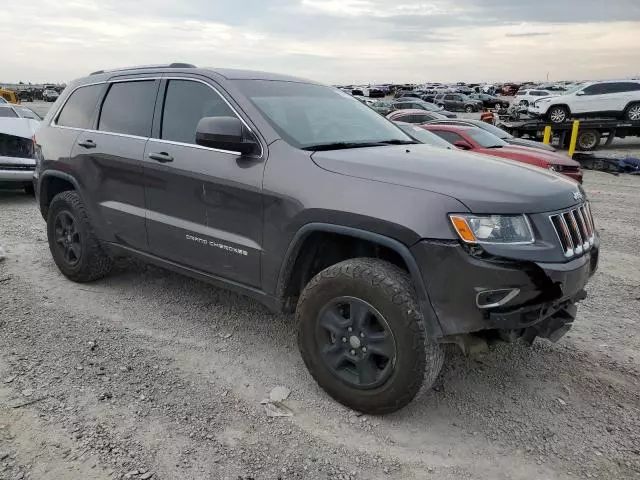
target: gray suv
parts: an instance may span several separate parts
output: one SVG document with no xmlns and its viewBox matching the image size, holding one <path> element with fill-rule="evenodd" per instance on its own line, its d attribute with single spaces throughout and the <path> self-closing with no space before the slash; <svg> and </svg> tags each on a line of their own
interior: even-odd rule
<svg viewBox="0 0 640 480">
<path fill-rule="evenodd" d="M 494 338 L 534 340 L 537 336 L 556 340 L 570 328 L 576 314 L 575 303 L 585 297 L 584 286 L 597 267 L 599 239 L 585 194 L 578 184 L 555 173 L 526 165 L 418 144 L 392 123 L 344 92 L 306 80 L 260 72 L 200 69 L 182 63 L 159 67 L 101 71 L 71 83 L 52 107 L 35 139 L 37 165 L 34 178 L 40 209 L 46 222 L 50 251 L 60 271 L 74 282 L 89 282 L 107 275 L 115 257 L 132 255 L 174 271 L 249 295 L 276 312 L 296 312 L 299 350 L 311 374 L 332 397 L 354 409 L 374 414 L 394 411 L 409 403 L 423 384 L 432 385 L 443 363 L 443 344 L 454 343 L 464 347 Z"/>
</svg>

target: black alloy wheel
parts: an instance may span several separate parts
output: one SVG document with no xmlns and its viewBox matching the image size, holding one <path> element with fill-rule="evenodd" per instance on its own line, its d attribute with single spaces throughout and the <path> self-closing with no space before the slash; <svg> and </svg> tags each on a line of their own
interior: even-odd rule
<svg viewBox="0 0 640 480">
<path fill-rule="evenodd" d="M 369 389 L 384 384 L 393 372 L 396 355 L 396 347 L 395 340 L 386 320 L 373 306 L 363 300 L 352 297 L 339 297 L 328 303 L 321 311 L 317 319 L 316 332 L 317 347 L 323 361 L 331 373 L 350 386 L 359 389 Z"/>
<path fill-rule="evenodd" d="M 82 247 L 80 233 L 75 219 L 69 211 L 63 210 L 56 215 L 54 222 L 55 245 L 65 262 L 71 267 L 76 266 L 81 259 L 82 251 Z"/>
</svg>

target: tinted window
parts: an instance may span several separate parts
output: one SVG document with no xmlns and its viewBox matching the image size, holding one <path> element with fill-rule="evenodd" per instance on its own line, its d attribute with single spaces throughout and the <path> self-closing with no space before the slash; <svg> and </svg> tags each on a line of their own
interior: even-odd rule
<svg viewBox="0 0 640 480">
<path fill-rule="evenodd" d="M 14 107 L 19 113 L 22 118 L 24 118 L 36 120 L 42 120 L 42 118 L 30 109 L 26 107 L 18 106 Z"/>
<path fill-rule="evenodd" d="M 7 118 L 17 118 L 18 116 L 14 111 L 12 108 L 11 108 L 4 107 L 0 108 L 0 117 Z"/>
<path fill-rule="evenodd" d="M 87 129 L 91 128 L 90 122 L 103 87 L 103 85 L 92 85 L 84 87 L 80 87 L 73 92 L 65 104 L 56 121 L 57 125 L 70 127 Z"/>
<path fill-rule="evenodd" d="M 437 130 L 432 132 L 452 144 L 457 141 L 464 140 L 461 136 L 455 133 L 447 131 L 437 131 Z"/>
<path fill-rule="evenodd" d="M 102 107 L 98 129 L 104 131 L 146 137 L 150 136 L 153 113 L 156 95 L 156 81 L 135 81 L 129 82 L 114 83 L 109 90 Z"/>
<path fill-rule="evenodd" d="M 168 140 L 186 143 L 195 143 L 195 135 L 198 122 L 205 117 L 235 117 L 236 115 L 218 94 L 210 87 L 199 82 L 184 80 L 171 80 L 168 85 L 165 98 L 161 131 L 161 138 Z"/>
<path fill-rule="evenodd" d="M 584 88 L 583 93 L 584 91 L 584 95 L 597 95 L 607 93 L 611 93 L 610 90 L 609 85 L 611 84 L 595 84 Z"/>
<path fill-rule="evenodd" d="M 620 84 L 623 92 L 640 91 L 640 82 L 621 82 Z"/>
</svg>

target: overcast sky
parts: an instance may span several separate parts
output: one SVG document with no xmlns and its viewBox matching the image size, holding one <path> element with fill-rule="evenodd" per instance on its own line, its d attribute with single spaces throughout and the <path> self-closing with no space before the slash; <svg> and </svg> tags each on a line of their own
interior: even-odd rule
<svg viewBox="0 0 640 480">
<path fill-rule="evenodd" d="M 381 82 L 546 80 L 577 79 L 616 78 L 640 75 L 640 0 L 88 0 L 23 0 L 11 3 L 0 15 L 0 82 L 67 81 L 97 69 L 178 61 L 199 65 L 256 69 L 302 76 L 329 83 L 372 83 Z"/>
</svg>

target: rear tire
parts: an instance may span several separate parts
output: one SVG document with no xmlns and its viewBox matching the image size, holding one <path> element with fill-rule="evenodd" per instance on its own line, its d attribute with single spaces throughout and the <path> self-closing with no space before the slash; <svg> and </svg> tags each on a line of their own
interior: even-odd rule
<svg viewBox="0 0 640 480">
<path fill-rule="evenodd" d="M 87 215 L 86 208 L 79 194 L 75 191 L 64 191 L 54 197 L 49 207 L 47 219 L 47 232 L 50 251 L 57 266 L 64 275 L 75 282 L 90 282 L 101 278 L 107 275 L 111 269 L 112 261 L 104 250 L 94 232 Z"/>
<path fill-rule="evenodd" d="M 298 344 L 303 359 L 309 371 L 321 388 L 337 401 L 355 410 L 371 414 L 382 414 L 395 411 L 409 404 L 423 385 L 430 388 L 438 375 L 443 361 L 443 352 L 440 345 L 426 339 L 424 324 L 408 274 L 394 265 L 378 259 L 358 258 L 344 261 L 329 267 L 318 274 L 307 284 L 300 297 L 296 312 L 298 328 Z M 374 373 L 361 374 L 360 365 L 369 364 L 366 371 L 373 368 Z"/>
<path fill-rule="evenodd" d="M 589 151 L 594 150 L 598 147 L 600 143 L 601 135 L 598 130 L 591 129 L 587 129 L 580 132 L 576 142 L 576 149 L 583 151 Z"/>
<path fill-rule="evenodd" d="M 630 105 L 626 108 L 625 115 L 625 119 L 629 121 L 637 122 L 640 121 L 640 103 L 634 103 Z"/>
<path fill-rule="evenodd" d="M 468 105 L 465 108 L 465 112 L 468 113 L 473 113 L 475 110 L 474 106 Z"/>
<path fill-rule="evenodd" d="M 558 124 L 566 122 L 569 118 L 569 112 L 567 108 L 563 106 L 553 106 L 547 111 L 547 116 L 550 122 L 554 124 Z"/>
</svg>

